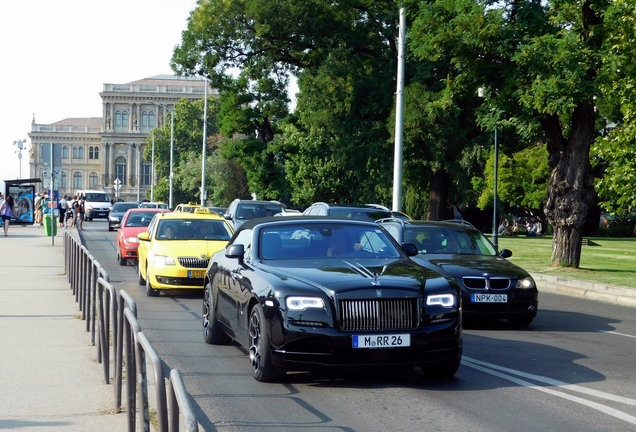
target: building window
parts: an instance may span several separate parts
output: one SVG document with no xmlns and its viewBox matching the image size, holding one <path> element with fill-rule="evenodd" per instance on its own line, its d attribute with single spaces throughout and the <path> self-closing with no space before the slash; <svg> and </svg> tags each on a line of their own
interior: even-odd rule
<svg viewBox="0 0 636 432">
<path fill-rule="evenodd" d="M 99 159 L 99 147 L 97 146 L 90 146 L 89 149 L 89 159 Z"/>
<path fill-rule="evenodd" d="M 69 154 L 68 145 L 67 147 L 66 145 L 62 147 L 62 157 L 63 159 L 67 159 L 69 158 Z"/>
<path fill-rule="evenodd" d="M 63 188 L 67 188 L 67 176 L 66 172 L 62 171 L 61 174 L 60 183 L 60 187 Z"/>
<path fill-rule="evenodd" d="M 116 176 L 120 181 L 122 186 L 127 184 L 126 177 L 127 179 L 127 165 L 126 160 L 125 158 L 120 156 L 116 158 L 115 163 Z"/>
<path fill-rule="evenodd" d="M 115 131 L 118 132 L 122 132 L 127 130 L 128 128 L 128 111 L 119 111 L 119 110 L 115 112 Z"/>
<path fill-rule="evenodd" d="M 79 172 L 75 172 L 73 175 L 73 188 L 76 189 L 81 189 L 83 188 L 82 181 L 82 174 Z"/>
<path fill-rule="evenodd" d="M 151 184 L 152 165 L 144 163 L 141 168 L 141 185 L 144 186 L 150 186 Z"/>
<path fill-rule="evenodd" d="M 97 188 L 98 184 L 98 174 L 94 172 L 91 172 L 89 178 L 89 188 L 93 188 L 93 189 Z"/>
<path fill-rule="evenodd" d="M 142 111 L 141 116 L 141 128 L 142 132 L 149 132 L 155 125 L 155 115 L 154 111 Z"/>
<path fill-rule="evenodd" d="M 73 159 L 83 159 L 84 157 L 84 147 L 82 146 L 74 146 L 73 149 Z"/>
</svg>

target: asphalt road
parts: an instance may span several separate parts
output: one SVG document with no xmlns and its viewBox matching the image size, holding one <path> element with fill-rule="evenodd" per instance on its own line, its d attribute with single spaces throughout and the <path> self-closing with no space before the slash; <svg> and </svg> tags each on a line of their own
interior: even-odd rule
<svg viewBox="0 0 636 432">
<path fill-rule="evenodd" d="M 187 389 L 194 399 L 198 418 L 205 431 L 414 431 L 596 431 L 636 431 L 636 370 L 633 365 L 636 348 L 636 309 L 579 298 L 540 293 L 538 316 L 528 329 L 512 329 L 503 321 L 465 328 L 464 357 L 456 377 L 448 380 L 434 380 L 423 377 L 420 370 L 366 374 L 310 373 L 290 373 L 282 384 L 261 384 L 252 378 L 246 353 L 239 345 L 213 346 L 204 343 L 201 330 L 201 292 L 193 292 L 153 298 L 145 296 L 145 288 L 137 284 L 136 265 L 120 266 L 116 260 L 115 232 L 108 232 L 106 220 L 94 220 L 84 224 L 83 238 L 87 248 L 106 270 L 117 290 L 125 289 L 137 302 L 139 324 L 166 365 L 181 371 Z"/>
</svg>

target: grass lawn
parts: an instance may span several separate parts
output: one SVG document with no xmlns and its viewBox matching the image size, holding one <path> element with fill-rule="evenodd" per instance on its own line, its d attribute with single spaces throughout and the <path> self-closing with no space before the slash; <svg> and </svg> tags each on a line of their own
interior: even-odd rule
<svg viewBox="0 0 636 432">
<path fill-rule="evenodd" d="M 514 254 L 509 260 L 531 273 L 537 273 L 574 279 L 592 281 L 610 285 L 628 287 L 636 289 L 636 238 L 608 238 L 586 237 L 589 242 L 588 246 L 582 245 L 580 265 L 578 269 L 555 267 L 551 267 L 550 261 L 553 240 L 551 236 L 535 237 L 527 237 L 523 236 L 513 237 L 498 237 L 499 249 L 510 249 Z"/>
</svg>

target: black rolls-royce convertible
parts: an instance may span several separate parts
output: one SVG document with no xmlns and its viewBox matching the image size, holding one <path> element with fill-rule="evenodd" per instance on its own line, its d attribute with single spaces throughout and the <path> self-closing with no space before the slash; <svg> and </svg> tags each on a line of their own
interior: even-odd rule
<svg viewBox="0 0 636 432">
<path fill-rule="evenodd" d="M 206 275 L 202 314 L 203 336 L 208 344 L 228 344 L 233 339 L 247 349 L 254 379 L 269 382 L 281 380 L 287 371 L 332 368 L 358 370 L 363 367 L 420 367 L 426 375 L 453 376 L 460 365 L 462 353 L 462 325 L 459 286 L 453 281 L 408 259 L 417 253 L 415 246 L 407 244 L 403 248 L 376 222 L 330 217 L 261 218 L 246 222 L 237 230 L 225 249 L 213 255 Z"/>
</svg>

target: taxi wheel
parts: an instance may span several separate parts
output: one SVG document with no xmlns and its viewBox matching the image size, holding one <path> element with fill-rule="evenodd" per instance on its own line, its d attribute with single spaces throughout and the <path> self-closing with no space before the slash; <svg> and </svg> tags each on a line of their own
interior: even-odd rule
<svg viewBox="0 0 636 432">
<path fill-rule="evenodd" d="M 160 296 L 159 295 L 159 291 L 155 289 L 153 289 L 150 283 L 150 278 L 148 272 L 148 270 L 146 270 L 146 292 L 147 296 L 152 297 Z"/>
<path fill-rule="evenodd" d="M 231 337 L 226 334 L 221 327 L 221 325 L 217 319 L 215 311 L 216 308 L 214 302 L 211 285 L 208 281 L 206 285 L 204 293 L 202 309 L 202 318 L 203 334 L 205 342 L 209 344 L 226 345 L 231 342 Z"/>
<path fill-rule="evenodd" d="M 146 282 L 143 276 L 142 275 L 141 268 L 138 262 L 138 284 L 143 286 L 144 284 L 145 286 Z"/>
</svg>

